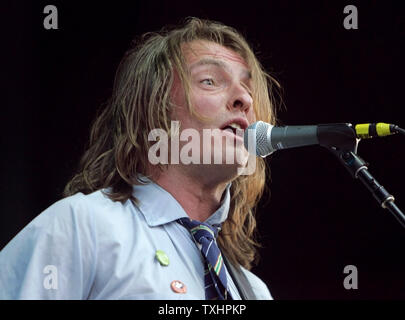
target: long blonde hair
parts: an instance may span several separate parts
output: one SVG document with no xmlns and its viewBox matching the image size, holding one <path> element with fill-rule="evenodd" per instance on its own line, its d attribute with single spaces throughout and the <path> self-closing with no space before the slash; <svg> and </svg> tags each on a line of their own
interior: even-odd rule
<svg viewBox="0 0 405 320">
<path fill-rule="evenodd" d="M 148 141 L 148 134 L 152 129 L 161 128 L 169 133 L 172 107 L 170 99 L 170 91 L 173 80 L 173 70 L 177 70 L 184 87 L 189 109 L 193 113 L 193 108 L 190 102 L 188 74 L 181 48 L 182 44 L 197 40 L 207 40 L 231 49 L 243 57 L 251 69 L 253 86 L 253 106 L 257 119 L 270 123 L 275 123 L 273 88 L 280 88 L 276 80 L 265 72 L 246 41 L 235 29 L 220 23 L 196 18 L 188 18 L 184 25 L 175 29 L 145 34 L 124 56 L 117 70 L 112 95 L 106 106 L 96 118 L 91 129 L 89 144 L 80 162 L 78 171 L 65 187 L 64 196 L 69 196 L 79 192 L 86 194 L 109 187 L 108 197 L 114 201 L 138 201 L 133 193 L 133 185 L 138 183 L 138 174 L 147 175 L 148 161 L 148 151 L 152 142 Z M 240 176 L 231 183 L 231 204 L 228 218 L 223 224 L 218 241 L 224 253 L 232 263 L 250 269 L 257 256 L 258 244 L 255 239 L 256 222 L 254 209 L 264 190 L 266 177 L 266 167 L 263 159 L 257 158 L 256 169 L 253 174 Z"/>
</svg>

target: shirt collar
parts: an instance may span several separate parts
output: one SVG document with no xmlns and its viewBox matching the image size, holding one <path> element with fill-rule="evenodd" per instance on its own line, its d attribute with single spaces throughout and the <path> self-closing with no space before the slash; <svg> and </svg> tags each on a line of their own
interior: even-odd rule
<svg viewBox="0 0 405 320">
<path fill-rule="evenodd" d="M 144 176 L 140 178 L 146 183 L 139 185 L 133 185 L 133 195 L 138 201 L 138 207 L 145 218 L 148 225 L 152 227 L 168 223 L 184 217 L 188 217 L 187 214 L 178 202 L 170 193 Z M 229 183 L 226 188 L 220 206 L 205 222 L 211 225 L 220 224 L 226 220 L 228 215 L 230 204 L 230 189 L 231 183 Z"/>
</svg>

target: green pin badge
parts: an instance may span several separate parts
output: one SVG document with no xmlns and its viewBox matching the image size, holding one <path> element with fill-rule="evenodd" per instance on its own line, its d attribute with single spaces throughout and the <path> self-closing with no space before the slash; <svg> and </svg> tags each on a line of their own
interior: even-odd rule
<svg viewBox="0 0 405 320">
<path fill-rule="evenodd" d="M 156 257 L 159 262 L 162 266 L 168 266 L 169 264 L 169 259 L 167 255 L 164 251 L 160 250 L 157 250 L 156 253 Z"/>
</svg>

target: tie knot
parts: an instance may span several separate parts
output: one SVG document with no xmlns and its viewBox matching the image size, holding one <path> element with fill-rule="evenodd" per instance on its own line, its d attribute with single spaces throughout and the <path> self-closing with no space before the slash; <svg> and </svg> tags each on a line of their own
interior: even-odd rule
<svg viewBox="0 0 405 320">
<path fill-rule="evenodd" d="M 197 242 L 201 244 L 202 237 L 203 238 L 207 238 L 205 239 L 211 240 L 215 239 L 218 233 L 220 228 L 217 226 L 213 226 L 207 223 L 201 222 L 197 220 L 193 220 L 189 218 L 181 218 L 177 220 L 179 221 L 178 222 L 189 230 L 191 234 Z"/>
</svg>

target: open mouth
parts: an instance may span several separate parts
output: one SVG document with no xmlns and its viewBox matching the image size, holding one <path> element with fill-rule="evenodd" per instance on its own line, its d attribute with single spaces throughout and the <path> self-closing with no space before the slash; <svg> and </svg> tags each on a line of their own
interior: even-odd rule
<svg viewBox="0 0 405 320">
<path fill-rule="evenodd" d="M 230 123 L 222 128 L 221 130 L 231 133 L 238 138 L 238 137 L 242 139 L 244 133 L 244 129 L 243 128 L 240 124 L 236 123 Z"/>
<path fill-rule="evenodd" d="M 236 124 L 230 124 L 232 125 L 228 125 L 221 129 L 224 130 L 230 131 L 233 132 L 236 136 L 237 132 L 237 129 L 242 130 L 240 126 Z"/>
<path fill-rule="evenodd" d="M 224 123 L 220 129 L 226 132 L 227 132 L 228 135 L 232 134 L 233 138 L 239 140 L 243 140 L 244 130 L 248 127 L 249 123 L 246 119 L 242 117 L 237 117 L 239 118 L 235 118 L 231 119 Z"/>
<path fill-rule="evenodd" d="M 242 131 L 246 128 L 247 124 L 243 123 L 240 123 L 240 121 L 234 120 L 235 121 L 229 122 L 220 129 L 223 130 L 230 130 L 236 134 L 237 130 L 242 130 Z"/>
</svg>

